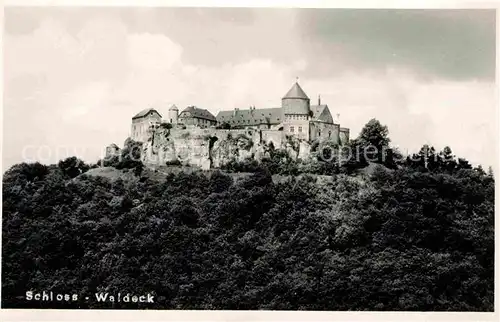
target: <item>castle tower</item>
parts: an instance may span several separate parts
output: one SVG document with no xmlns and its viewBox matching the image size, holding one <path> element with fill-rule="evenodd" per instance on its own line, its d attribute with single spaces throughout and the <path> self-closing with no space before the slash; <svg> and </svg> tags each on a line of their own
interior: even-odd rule
<svg viewBox="0 0 500 322">
<path fill-rule="evenodd" d="M 298 80 L 282 99 L 283 126 L 283 131 L 287 132 L 288 135 L 292 135 L 309 141 L 309 121 L 311 117 L 310 100 L 298 83 Z"/>
<path fill-rule="evenodd" d="M 282 99 L 282 106 L 284 115 L 301 115 L 309 115 L 310 107 L 310 100 L 298 83 L 297 81 Z"/>
<path fill-rule="evenodd" d="M 178 123 L 178 119 L 179 111 L 176 105 L 172 105 L 169 109 L 169 114 L 168 112 L 169 118 L 169 122 L 172 124 L 176 124 Z"/>
</svg>

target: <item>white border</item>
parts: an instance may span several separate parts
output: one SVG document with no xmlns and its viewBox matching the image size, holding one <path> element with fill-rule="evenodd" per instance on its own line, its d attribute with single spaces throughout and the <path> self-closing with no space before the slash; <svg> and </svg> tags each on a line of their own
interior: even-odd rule
<svg viewBox="0 0 500 322">
<path fill-rule="evenodd" d="M 467 8 L 496 8 L 500 7 L 499 0 L 418 0 L 313 0 L 141 0 L 32 0 L 4 0 L 4 6 L 129 6 L 152 7 L 243 7 L 277 7 L 288 8 L 292 7 L 301 8 L 379 8 L 410 9 L 423 8 L 433 9 L 446 8 L 450 9 Z"/>
</svg>

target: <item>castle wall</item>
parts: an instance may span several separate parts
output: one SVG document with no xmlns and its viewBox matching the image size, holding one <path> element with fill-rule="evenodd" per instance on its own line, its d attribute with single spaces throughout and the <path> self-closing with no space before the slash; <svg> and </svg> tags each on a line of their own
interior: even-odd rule
<svg viewBox="0 0 500 322">
<path fill-rule="evenodd" d="M 232 161 L 241 161 L 249 159 L 259 160 L 269 156 L 269 144 L 272 143 L 276 149 L 285 149 L 291 158 L 306 160 L 311 156 L 311 142 L 317 140 L 330 140 L 338 144 L 346 144 L 349 139 L 349 129 L 341 128 L 339 124 L 333 124 L 329 110 L 323 110 L 320 118 L 327 122 L 311 121 L 310 101 L 299 87 L 289 92 L 282 100 L 281 114 L 282 123 L 272 125 L 271 130 L 267 124 L 252 125 L 248 124 L 246 128 L 229 130 L 217 129 L 213 126 L 216 122 L 198 118 L 184 112 L 180 114 L 173 110 L 169 110 L 169 121 L 176 124 L 175 119 L 185 125 L 183 130 L 179 125 L 169 129 L 162 127 L 155 129 L 150 129 L 151 123 L 161 122 L 161 120 L 151 120 L 149 115 L 145 118 L 133 120 L 132 125 L 131 137 L 136 141 L 144 142 L 142 155 L 144 163 L 163 165 L 173 162 L 180 162 L 186 165 L 198 166 L 205 170 L 214 167 L 220 167 Z M 272 122 L 279 122 L 279 118 Z"/>
<path fill-rule="evenodd" d="M 135 141 L 141 142 L 145 142 L 149 136 L 148 131 L 151 124 L 157 124 L 161 123 L 161 117 L 156 113 L 151 113 L 144 117 L 140 118 L 132 119 L 131 132 L 131 138 Z"/>
<path fill-rule="evenodd" d="M 283 132 L 284 132 L 288 135 L 292 135 L 298 138 L 305 140 L 309 140 L 309 132 L 310 122 L 307 120 L 288 120 L 283 123 Z M 292 129 L 293 127 L 293 131 L 292 133 Z"/>
<path fill-rule="evenodd" d="M 179 161 L 183 164 L 199 167 L 203 169 L 210 169 L 210 164 L 209 157 L 210 151 L 209 147 L 210 141 L 209 139 L 213 131 L 209 129 L 194 129 L 190 130 L 174 129 L 167 129 L 161 128 L 151 133 L 147 143 L 143 147 L 142 155 L 141 156 L 144 163 L 151 165 L 165 165 L 170 162 Z"/>
<path fill-rule="evenodd" d="M 310 134 L 311 132 L 310 141 L 317 140 L 317 139 L 321 141 L 325 140 L 329 140 L 333 141 L 338 144 L 341 144 L 340 135 L 340 124 L 334 124 L 319 122 L 311 122 L 311 129 Z"/>
<path fill-rule="evenodd" d="M 342 145 L 346 145 L 349 141 L 350 137 L 349 139 L 350 132 L 348 128 L 340 128 L 340 140 L 342 144 Z"/>
<path fill-rule="evenodd" d="M 284 132 L 282 131 L 268 130 L 263 130 L 262 129 L 261 134 L 262 132 L 261 141 L 269 145 L 270 142 L 272 142 L 274 147 L 276 148 L 280 148 L 283 144 L 284 140 Z"/>
<path fill-rule="evenodd" d="M 241 161 L 253 158 L 257 149 L 262 150 L 260 143 L 261 136 L 260 131 L 252 129 L 243 130 L 221 130 L 213 128 L 204 128 L 190 127 L 186 129 L 172 129 L 160 128 L 150 133 L 150 136 L 143 147 L 142 155 L 142 159 L 145 164 L 152 165 L 165 165 L 171 162 L 180 161 L 181 164 L 195 166 L 205 169 L 213 167 L 219 167 L 233 160 Z"/>
<path fill-rule="evenodd" d="M 185 129 L 174 128 L 170 129 L 161 127 L 150 132 L 150 136 L 145 142 L 141 156 L 144 163 L 148 165 L 166 165 L 174 161 L 186 165 L 199 167 L 203 169 L 218 168 L 232 161 L 256 160 L 260 162 L 268 153 L 270 142 L 277 149 L 284 149 L 292 159 L 300 159 L 305 160 L 311 157 L 311 148 L 310 141 L 301 139 L 284 131 L 251 129 L 229 130 L 210 128 L 189 127 Z M 338 124 L 333 125 L 319 122 L 311 122 L 311 128 L 317 129 L 321 127 L 323 139 L 328 139 L 328 131 L 332 131 L 330 138 L 340 140 L 340 133 L 345 136 L 349 133 L 345 131 L 339 132 L 340 128 Z"/>
</svg>

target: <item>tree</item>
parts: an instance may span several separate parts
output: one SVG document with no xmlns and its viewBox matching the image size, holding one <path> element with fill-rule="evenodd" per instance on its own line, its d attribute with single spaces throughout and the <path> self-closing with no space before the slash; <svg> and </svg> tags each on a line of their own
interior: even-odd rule
<svg viewBox="0 0 500 322">
<path fill-rule="evenodd" d="M 482 176 L 486 175 L 486 173 L 480 164 L 478 166 L 473 169 L 480 174 Z"/>
<path fill-rule="evenodd" d="M 367 159 L 369 161 L 383 162 L 385 159 L 385 150 L 389 146 L 390 140 L 388 136 L 388 130 L 387 126 L 382 125 L 379 121 L 375 119 L 371 119 L 362 129 L 357 139 L 361 148 L 363 149 Z"/>
<path fill-rule="evenodd" d="M 458 161 L 457 169 L 472 169 L 472 165 L 469 162 L 469 161 L 464 158 L 459 158 Z"/>
<path fill-rule="evenodd" d="M 407 162 L 411 167 L 425 171 L 432 171 L 439 168 L 442 163 L 440 156 L 436 152 L 434 147 L 427 144 L 424 144 L 421 148 L 418 153 L 413 155 L 407 159 Z"/>
<path fill-rule="evenodd" d="M 495 180 L 470 168 L 449 172 L 439 167 L 430 172 L 405 166 L 389 169 L 377 164 L 370 175 L 350 176 L 342 174 L 325 177 L 306 175 L 275 178 L 264 168 L 258 167 L 252 175 L 230 176 L 217 171 L 207 178 L 207 172 L 173 173 L 161 178 L 145 170 L 140 179 L 127 175 L 117 179 L 84 174 L 72 179 L 58 165 L 20 164 L 7 171 L 3 183 L 2 246 L 2 307 L 7 308 L 72 308 L 204 309 L 361 310 L 470 311 L 494 311 L 495 210 Z M 101 291 L 112 293 L 133 291 L 139 294 L 152 292 L 156 303 L 98 302 L 84 299 Z M 78 290 L 81 301 L 27 301 L 19 298 L 19 290 L 51 290 L 68 294 Z M 286 172 L 294 165 L 281 156 L 275 166 Z"/>
<path fill-rule="evenodd" d="M 351 173 L 355 171 L 368 165 L 368 164 L 364 150 L 363 145 L 361 144 L 359 139 L 355 139 L 350 141 L 347 145 L 341 149 L 342 167 L 341 171 L 344 172 Z"/>
<path fill-rule="evenodd" d="M 73 156 L 74 157 L 69 157 L 63 160 L 59 161 L 58 166 L 62 171 L 64 175 L 66 175 L 71 178 L 73 178 L 89 170 L 90 166 L 88 165 L 83 161 Z"/>
<path fill-rule="evenodd" d="M 492 178 L 494 178 L 494 174 L 493 169 L 490 165 L 488 168 L 488 176 Z"/>
<path fill-rule="evenodd" d="M 210 190 L 216 193 L 221 193 L 227 190 L 233 183 L 233 179 L 229 176 L 224 174 L 220 171 L 216 170 L 210 177 Z"/>
<path fill-rule="evenodd" d="M 439 154 L 441 162 L 441 166 L 445 171 L 450 172 L 454 171 L 456 167 L 457 163 L 456 164 L 455 157 L 451 149 L 449 146 L 445 146 L 443 150 Z"/>
</svg>

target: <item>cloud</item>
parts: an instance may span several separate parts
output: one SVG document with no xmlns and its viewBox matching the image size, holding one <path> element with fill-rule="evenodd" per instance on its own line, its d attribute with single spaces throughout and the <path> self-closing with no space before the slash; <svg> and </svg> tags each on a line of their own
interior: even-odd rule
<svg viewBox="0 0 500 322">
<path fill-rule="evenodd" d="M 128 58 L 133 68 L 148 73 L 156 72 L 154 70 L 160 70 L 162 71 L 171 69 L 175 63 L 179 62 L 183 51 L 182 47 L 172 41 L 168 38 L 161 35 L 154 35 L 146 33 L 144 34 L 134 34 L 129 36 L 127 40 L 128 46 Z"/>
<path fill-rule="evenodd" d="M 311 75 L 324 75 L 334 71 L 335 65 L 327 64 L 328 56 L 341 50 L 342 54 L 340 58 L 344 60 L 349 70 L 356 67 L 384 69 L 391 65 L 412 67 L 415 71 L 431 77 L 466 80 L 475 78 L 493 80 L 495 75 L 495 10 L 424 10 L 340 9 L 309 9 L 297 11 L 297 31 L 308 44 L 305 48 L 308 56 L 317 55 L 324 63 L 311 70 Z"/>
<path fill-rule="evenodd" d="M 280 100 L 298 75 L 302 86 L 314 103 L 320 93 L 323 102 L 328 104 L 333 114 L 340 114 L 341 125 L 351 128 L 351 137 L 356 137 L 363 125 L 373 117 L 388 125 L 392 141 L 403 149 L 414 150 L 428 142 L 439 148 L 449 144 L 457 154 L 486 165 L 496 164 L 494 151 L 488 147 L 494 146 L 494 84 L 486 80 L 479 81 L 448 78 L 422 78 L 413 65 L 389 64 L 383 68 L 354 68 L 350 70 L 338 62 L 338 72 L 322 75 L 311 73 L 325 54 L 320 50 L 314 58 L 302 56 L 299 51 L 287 56 L 282 53 L 271 55 L 276 50 L 262 51 L 269 39 L 258 40 L 251 30 L 250 20 L 270 25 L 274 18 L 288 21 L 275 28 L 293 34 L 295 29 L 291 11 L 275 11 L 272 16 L 251 15 L 246 22 L 239 22 L 233 27 L 248 31 L 248 40 L 256 44 L 254 52 L 243 45 L 245 39 L 236 45 L 246 48 L 246 55 L 218 63 L 192 59 L 189 53 L 194 47 L 167 35 L 167 31 L 139 30 L 115 15 L 89 15 L 75 27 L 68 28 L 68 21 L 53 15 L 41 20 L 37 27 L 29 32 L 6 34 L 4 38 L 5 48 L 4 136 L 3 169 L 23 160 L 23 148 L 45 146 L 54 151 L 45 162 L 53 162 L 73 151 L 88 161 L 96 161 L 105 146 L 113 142 L 121 145 L 129 133 L 131 117 L 144 108 L 154 106 L 166 117 L 169 105 L 175 104 L 181 108 L 193 104 L 216 113 L 220 110 L 253 106 L 259 108 L 280 106 Z M 194 35 L 194 27 L 185 33 L 190 40 L 205 39 L 205 34 Z M 196 55 L 213 55 L 216 46 Z M 284 52 L 298 47 L 298 43 L 283 46 Z M 226 15 L 219 27 L 232 25 Z M 36 150 L 32 148 L 28 157 L 36 158 Z M 221 56 L 228 55 L 222 49 Z"/>
</svg>

